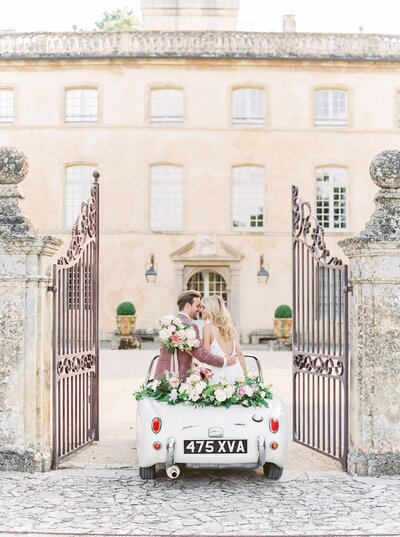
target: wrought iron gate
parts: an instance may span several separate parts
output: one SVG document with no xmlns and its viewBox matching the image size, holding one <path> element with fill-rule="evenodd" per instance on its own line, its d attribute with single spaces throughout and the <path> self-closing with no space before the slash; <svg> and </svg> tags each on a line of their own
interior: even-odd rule
<svg viewBox="0 0 400 537">
<path fill-rule="evenodd" d="M 343 468 L 347 469 L 348 438 L 348 266 L 336 257 L 331 257 L 325 242 L 323 228 L 312 214 L 310 204 L 301 200 L 298 196 L 298 187 L 292 186 L 292 248 L 293 266 L 292 270 L 293 306 L 293 440 L 341 462 Z"/>
<path fill-rule="evenodd" d="M 72 229 L 72 237 L 70 246 L 65 257 L 61 257 L 53 267 L 53 308 L 53 445 L 52 468 L 56 469 L 61 459 L 87 444 L 99 438 L 98 419 L 98 380 L 99 376 L 98 349 L 98 306 L 99 228 L 99 172 L 93 172 L 94 181 L 91 187 L 91 195 L 87 202 L 82 203 L 80 215 Z"/>
</svg>

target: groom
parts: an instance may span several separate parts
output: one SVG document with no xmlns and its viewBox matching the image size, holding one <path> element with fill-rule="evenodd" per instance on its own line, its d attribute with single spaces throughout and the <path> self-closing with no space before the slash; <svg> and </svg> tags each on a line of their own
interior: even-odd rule
<svg viewBox="0 0 400 537">
<path fill-rule="evenodd" d="M 185 380 L 188 372 L 193 367 L 192 358 L 194 357 L 201 362 L 208 364 L 212 366 L 221 367 L 236 364 L 236 356 L 222 357 L 211 353 L 201 346 L 191 349 L 191 354 L 180 350 L 177 351 L 179 375 Z M 195 290 L 187 290 L 179 294 L 177 301 L 179 312 L 178 317 L 184 324 L 192 326 L 196 333 L 196 337 L 199 339 L 199 331 L 196 325 L 192 323 L 200 309 L 201 293 Z M 155 373 L 155 379 L 159 379 L 164 375 L 166 370 L 170 370 L 171 354 L 164 346 L 161 345 L 160 354 Z"/>
</svg>

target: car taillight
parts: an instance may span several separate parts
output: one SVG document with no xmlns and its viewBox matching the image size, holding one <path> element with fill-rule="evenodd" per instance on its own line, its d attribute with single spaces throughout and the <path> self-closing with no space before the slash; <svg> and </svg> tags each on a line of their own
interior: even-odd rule
<svg viewBox="0 0 400 537">
<path fill-rule="evenodd" d="M 151 426 L 153 433 L 159 433 L 161 429 L 162 425 L 162 421 L 161 418 L 157 417 L 154 417 L 152 421 Z"/>
<path fill-rule="evenodd" d="M 159 442 L 154 442 L 153 444 L 153 448 L 156 450 L 160 450 L 162 446 L 163 445 Z"/>
<path fill-rule="evenodd" d="M 277 433 L 279 429 L 279 420 L 274 418 L 271 418 L 269 421 L 269 427 L 271 432 L 273 433 Z"/>
</svg>

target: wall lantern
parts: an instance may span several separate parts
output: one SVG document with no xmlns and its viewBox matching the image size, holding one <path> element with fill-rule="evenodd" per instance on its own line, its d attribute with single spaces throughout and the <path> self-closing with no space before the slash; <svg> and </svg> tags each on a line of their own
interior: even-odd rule
<svg viewBox="0 0 400 537">
<path fill-rule="evenodd" d="M 147 263 L 146 266 L 145 275 L 147 283 L 155 283 L 156 281 L 157 276 L 157 272 L 155 268 L 154 259 L 154 255 L 152 252 L 150 255 L 150 263 Z"/>
<path fill-rule="evenodd" d="M 264 255 L 260 253 L 260 268 L 257 274 L 259 283 L 267 283 L 269 278 L 269 272 L 264 266 Z"/>
</svg>

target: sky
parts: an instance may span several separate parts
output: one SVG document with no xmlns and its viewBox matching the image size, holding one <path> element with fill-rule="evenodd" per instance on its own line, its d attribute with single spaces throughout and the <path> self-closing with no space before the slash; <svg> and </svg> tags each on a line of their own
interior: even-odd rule
<svg viewBox="0 0 400 537">
<path fill-rule="evenodd" d="M 400 0 L 382 0 L 377 1 L 359 0 L 240 0 L 238 30 L 276 32 L 282 31 L 282 14 L 296 14 L 297 32 L 336 32 L 400 34 Z M 74 25 L 82 29 L 92 30 L 96 21 L 100 20 L 103 12 L 126 6 L 132 9 L 136 15 L 140 18 L 140 0 L 0 0 L 0 30 L 31 31 L 72 31 Z"/>
</svg>

